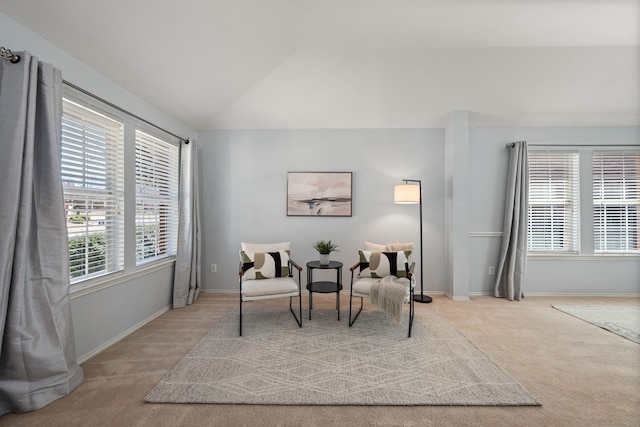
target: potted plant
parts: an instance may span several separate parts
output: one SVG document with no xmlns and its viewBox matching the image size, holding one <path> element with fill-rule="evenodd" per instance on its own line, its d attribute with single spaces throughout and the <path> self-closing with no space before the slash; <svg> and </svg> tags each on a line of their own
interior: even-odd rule
<svg viewBox="0 0 640 427">
<path fill-rule="evenodd" d="M 317 241 L 311 246 L 318 251 L 320 258 L 320 265 L 328 265 L 330 260 L 330 253 L 334 251 L 338 251 L 338 245 L 331 242 L 331 240 L 320 240 L 322 241 Z"/>
</svg>

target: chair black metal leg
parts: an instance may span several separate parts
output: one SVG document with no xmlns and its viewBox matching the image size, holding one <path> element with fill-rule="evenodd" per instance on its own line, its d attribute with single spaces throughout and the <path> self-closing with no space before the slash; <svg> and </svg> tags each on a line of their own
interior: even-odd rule
<svg viewBox="0 0 640 427">
<path fill-rule="evenodd" d="M 240 275 L 239 280 L 239 335 L 241 338 L 242 334 L 242 304 L 243 300 L 242 289 L 242 275 Z"/>
<path fill-rule="evenodd" d="M 410 302 L 409 300 L 410 305 L 409 320 L 409 324 L 408 337 L 411 337 L 412 327 L 415 312 L 413 311 L 415 310 L 413 296 L 413 292 L 411 289 L 410 294 Z"/>
<path fill-rule="evenodd" d="M 292 298 L 294 297 L 290 297 L 290 311 L 300 328 L 301 326 L 302 328 L 302 311 L 301 298 L 299 295 L 300 313 L 300 317 L 298 318 L 293 310 L 292 305 Z"/>
<path fill-rule="evenodd" d="M 240 302 L 239 319 L 239 336 L 242 336 L 242 296 L 240 296 Z"/>
<path fill-rule="evenodd" d="M 351 319 L 352 313 L 352 295 L 350 295 L 350 301 L 349 320 L 349 326 L 351 327 L 355 322 L 361 312 L 363 308 L 363 298 L 359 296 L 361 302 L 359 311 L 358 311 L 353 319 Z"/>
<path fill-rule="evenodd" d="M 298 296 L 299 302 L 299 313 L 300 323 L 300 327 L 302 327 L 302 306 L 301 295 L 301 291 Z"/>
</svg>

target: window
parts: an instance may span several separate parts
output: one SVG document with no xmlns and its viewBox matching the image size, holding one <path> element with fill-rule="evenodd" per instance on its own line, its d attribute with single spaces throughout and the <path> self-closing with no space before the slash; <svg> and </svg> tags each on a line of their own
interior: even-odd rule
<svg viewBox="0 0 640 427">
<path fill-rule="evenodd" d="M 63 99 L 61 170 L 64 193 L 69 245 L 70 274 L 73 291 L 104 284 L 135 272 L 146 264 L 172 257 L 176 254 L 178 219 L 179 165 L 179 146 L 177 139 L 168 136 L 146 133 L 144 125 L 138 119 L 115 107 L 92 99 L 88 100 L 85 95 L 69 88 Z"/>
<path fill-rule="evenodd" d="M 179 151 L 177 146 L 140 131 L 136 131 L 135 157 L 136 173 L 136 261 L 139 264 L 164 257 L 176 255 L 176 248 L 178 220 L 178 165 Z"/>
<path fill-rule="evenodd" d="M 579 252 L 580 247 L 579 234 L 579 215 L 580 211 L 579 196 L 579 154 L 575 152 L 529 152 L 529 201 L 528 224 L 528 251 L 532 252 L 575 253 Z"/>
<path fill-rule="evenodd" d="M 638 238 L 638 214 L 640 203 L 640 152 L 620 152 L 608 151 L 606 152 L 594 152 L 592 157 L 593 167 L 593 212 L 594 234 L 594 253 L 640 253 L 640 244 Z"/>
<path fill-rule="evenodd" d="M 124 180 L 123 167 L 123 123 L 64 98 L 63 103 L 61 171 L 65 202 L 69 243 L 70 275 L 73 282 L 123 269 L 123 184 Z"/>
</svg>

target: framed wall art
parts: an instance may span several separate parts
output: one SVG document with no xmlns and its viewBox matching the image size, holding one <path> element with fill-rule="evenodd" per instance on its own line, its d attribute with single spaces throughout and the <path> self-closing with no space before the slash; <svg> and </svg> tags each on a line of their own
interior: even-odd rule
<svg viewBox="0 0 640 427">
<path fill-rule="evenodd" d="M 287 183 L 287 216 L 329 216 L 348 217 L 352 216 L 352 172 L 288 172 Z"/>
</svg>

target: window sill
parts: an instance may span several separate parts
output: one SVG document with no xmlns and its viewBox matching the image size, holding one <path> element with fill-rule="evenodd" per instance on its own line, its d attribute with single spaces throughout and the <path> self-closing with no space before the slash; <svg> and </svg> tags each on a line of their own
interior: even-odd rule
<svg viewBox="0 0 640 427">
<path fill-rule="evenodd" d="M 130 281 L 134 279 L 169 267 L 175 265 L 175 257 L 170 258 L 138 266 L 135 272 L 125 274 L 122 272 L 117 272 L 80 282 L 71 285 L 70 290 L 70 298 L 73 299 L 95 292 Z"/>
<path fill-rule="evenodd" d="M 606 254 L 598 255 L 592 254 L 588 255 L 570 254 L 527 254 L 527 260 L 544 260 L 567 261 L 622 261 L 620 260 L 629 261 L 635 261 L 640 260 L 640 254 Z"/>
</svg>

